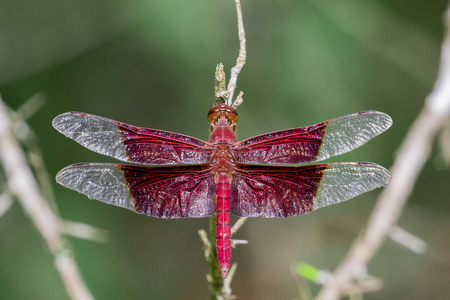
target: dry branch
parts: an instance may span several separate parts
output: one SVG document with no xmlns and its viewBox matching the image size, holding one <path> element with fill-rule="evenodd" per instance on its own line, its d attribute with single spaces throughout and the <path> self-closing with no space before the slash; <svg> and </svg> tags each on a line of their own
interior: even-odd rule
<svg viewBox="0 0 450 300">
<path fill-rule="evenodd" d="M 12 132 L 13 127 L 10 120 L 6 107 L 0 97 L 0 161 L 4 168 L 6 174 L 8 186 L 11 194 L 15 196 L 42 236 L 45 243 L 53 258 L 55 266 L 65 286 L 68 293 L 72 299 L 88 300 L 93 298 L 86 286 L 80 274 L 71 252 L 60 233 L 60 220 L 53 212 L 46 199 L 42 195 L 39 187 L 27 163 L 25 156 L 16 140 Z"/>
<path fill-rule="evenodd" d="M 449 31 L 450 19 L 449 8 L 447 8 L 446 19 L 447 33 L 442 47 L 439 73 L 433 90 L 427 98 L 425 106 L 410 130 L 398 152 L 398 155 L 391 170 L 392 180 L 379 196 L 377 203 L 369 219 L 366 229 L 362 231 L 345 258 L 335 271 L 330 282 L 318 294 L 317 299 L 322 300 L 336 299 L 347 294 L 345 287 L 351 285 L 355 280 L 356 271 L 366 266 L 379 248 L 388 234 L 396 223 L 408 197 L 411 193 L 418 176 L 429 155 L 433 141 L 439 130 L 447 121 L 450 110 L 450 38 Z"/>
<path fill-rule="evenodd" d="M 237 59 L 236 64 L 231 70 L 231 74 L 227 89 L 229 93 L 229 97 L 226 104 L 231 106 L 233 102 L 233 96 L 236 88 L 238 76 L 241 70 L 246 62 L 246 40 L 241 7 L 240 0 L 235 0 L 237 16 L 238 26 L 238 32 L 240 45 L 239 54 Z"/>
<path fill-rule="evenodd" d="M 205 247 L 205 256 L 210 265 L 210 272 L 207 277 L 209 283 L 210 295 L 211 299 L 221 299 L 225 300 L 234 298 L 232 297 L 231 282 L 237 265 L 233 265 L 227 278 L 224 280 L 217 260 L 216 241 L 217 219 L 216 212 L 210 219 L 210 238 L 208 239 L 204 231 L 200 231 L 199 233 Z M 231 70 L 231 74 L 227 90 L 223 90 L 226 82 L 222 64 L 217 65 L 215 76 L 215 101 L 221 102 L 224 101 L 227 105 L 235 107 L 242 103 L 242 97 L 243 93 L 241 92 L 233 104 L 233 95 L 236 87 L 238 76 L 246 61 L 246 41 L 240 0 L 235 0 L 238 26 L 238 32 L 240 44 L 239 54 L 235 65 Z M 234 232 L 244 223 L 245 218 L 242 218 L 236 227 L 232 227 Z"/>
</svg>

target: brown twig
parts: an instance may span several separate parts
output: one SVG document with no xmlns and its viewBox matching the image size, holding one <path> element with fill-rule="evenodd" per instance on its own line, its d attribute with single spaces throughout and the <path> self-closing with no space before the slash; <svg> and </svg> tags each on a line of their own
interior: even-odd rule
<svg viewBox="0 0 450 300">
<path fill-rule="evenodd" d="M 233 102 L 233 96 L 236 88 L 238 76 L 241 70 L 246 62 L 246 41 L 244 27 L 241 7 L 240 0 L 235 0 L 237 14 L 238 28 L 238 32 L 240 45 L 239 54 L 237 59 L 236 64 L 231 70 L 231 74 L 227 89 L 229 93 L 229 96 L 227 100 L 227 105 L 231 106 Z"/>
<path fill-rule="evenodd" d="M 0 97 L 0 159 L 5 171 L 10 192 L 15 195 L 26 213 L 27 213 L 42 236 L 47 247 L 53 257 L 55 266 L 59 273 L 68 293 L 72 299 L 93 299 L 80 274 L 71 252 L 60 233 L 59 223 L 61 222 L 53 212 L 45 198 L 42 195 L 38 185 L 30 169 L 27 164 L 25 156 L 16 140 L 12 132 L 13 127 L 8 116 L 7 109 Z"/>
<path fill-rule="evenodd" d="M 450 19 L 449 8 L 447 8 L 446 21 L 447 34 L 442 47 L 439 73 L 433 90 L 427 98 L 425 106 L 410 130 L 400 148 L 392 169 L 392 180 L 379 196 L 377 203 L 370 217 L 365 231 L 363 230 L 347 255 L 335 271 L 330 282 L 318 294 L 317 299 L 322 300 L 336 299 L 346 294 L 344 288 L 355 280 L 355 271 L 365 266 L 379 248 L 387 235 L 396 223 L 417 178 L 430 153 L 432 143 L 439 130 L 448 118 L 450 110 L 450 38 L 449 31 Z"/>
</svg>

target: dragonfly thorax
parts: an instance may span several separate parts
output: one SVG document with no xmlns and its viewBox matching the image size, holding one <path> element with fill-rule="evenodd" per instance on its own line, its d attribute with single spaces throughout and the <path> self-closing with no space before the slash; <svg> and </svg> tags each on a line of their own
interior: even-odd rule
<svg viewBox="0 0 450 300">
<path fill-rule="evenodd" d="M 217 127 L 213 128 L 213 129 L 210 135 L 209 140 L 212 144 L 219 146 L 219 144 L 229 144 L 234 143 L 238 140 L 237 139 L 236 135 L 232 128 L 230 128 L 225 122 L 221 122 L 225 120 L 219 120 L 218 124 L 219 123 Z"/>
</svg>

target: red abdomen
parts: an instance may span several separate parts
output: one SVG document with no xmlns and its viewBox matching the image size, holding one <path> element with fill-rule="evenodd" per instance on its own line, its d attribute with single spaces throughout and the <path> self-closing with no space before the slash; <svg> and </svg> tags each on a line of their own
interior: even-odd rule
<svg viewBox="0 0 450 300">
<path fill-rule="evenodd" d="M 231 243 L 230 220 L 230 191 L 231 185 L 228 173 L 219 171 L 216 183 L 217 201 L 217 222 L 216 245 L 218 259 L 223 278 L 226 277 L 230 266 L 231 254 Z"/>
</svg>

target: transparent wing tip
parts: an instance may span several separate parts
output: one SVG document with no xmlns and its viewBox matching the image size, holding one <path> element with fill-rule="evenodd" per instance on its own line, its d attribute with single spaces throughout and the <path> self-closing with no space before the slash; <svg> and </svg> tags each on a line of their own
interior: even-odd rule
<svg viewBox="0 0 450 300">
<path fill-rule="evenodd" d="M 81 117 L 85 117 L 89 115 L 86 114 L 81 112 L 66 112 L 55 117 L 52 121 L 52 126 L 58 131 L 63 134 L 67 136 L 67 130 L 73 122 L 73 120 Z"/>
<path fill-rule="evenodd" d="M 81 169 L 78 168 L 80 167 L 87 166 L 90 164 L 84 163 L 76 163 L 78 164 L 74 164 L 67 166 L 59 171 L 56 176 L 56 182 L 67 188 L 69 188 L 73 189 L 74 187 L 73 183 L 81 174 Z"/>
<path fill-rule="evenodd" d="M 386 186 L 389 182 L 391 177 L 390 172 L 385 168 L 377 164 L 368 162 L 352 162 L 348 163 L 340 163 L 330 164 L 328 168 L 324 171 L 324 175 L 316 197 L 314 201 L 314 209 L 317 209 L 342 202 L 351 199 L 369 191 Z"/>
<path fill-rule="evenodd" d="M 373 179 L 375 183 L 379 183 L 373 186 L 373 189 L 387 186 L 391 178 L 391 173 L 385 168 L 384 167 L 374 163 L 368 162 L 359 162 L 356 164 L 363 166 L 367 166 L 367 167 L 372 169 L 373 171 Z"/>
<path fill-rule="evenodd" d="M 376 117 L 380 118 L 379 119 L 377 123 L 383 130 L 380 133 L 385 131 L 391 127 L 393 123 L 393 121 L 391 117 L 388 114 L 381 112 L 373 110 L 369 110 L 367 111 L 363 111 L 356 113 L 359 115 L 370 115 Z"/>
</svg>

